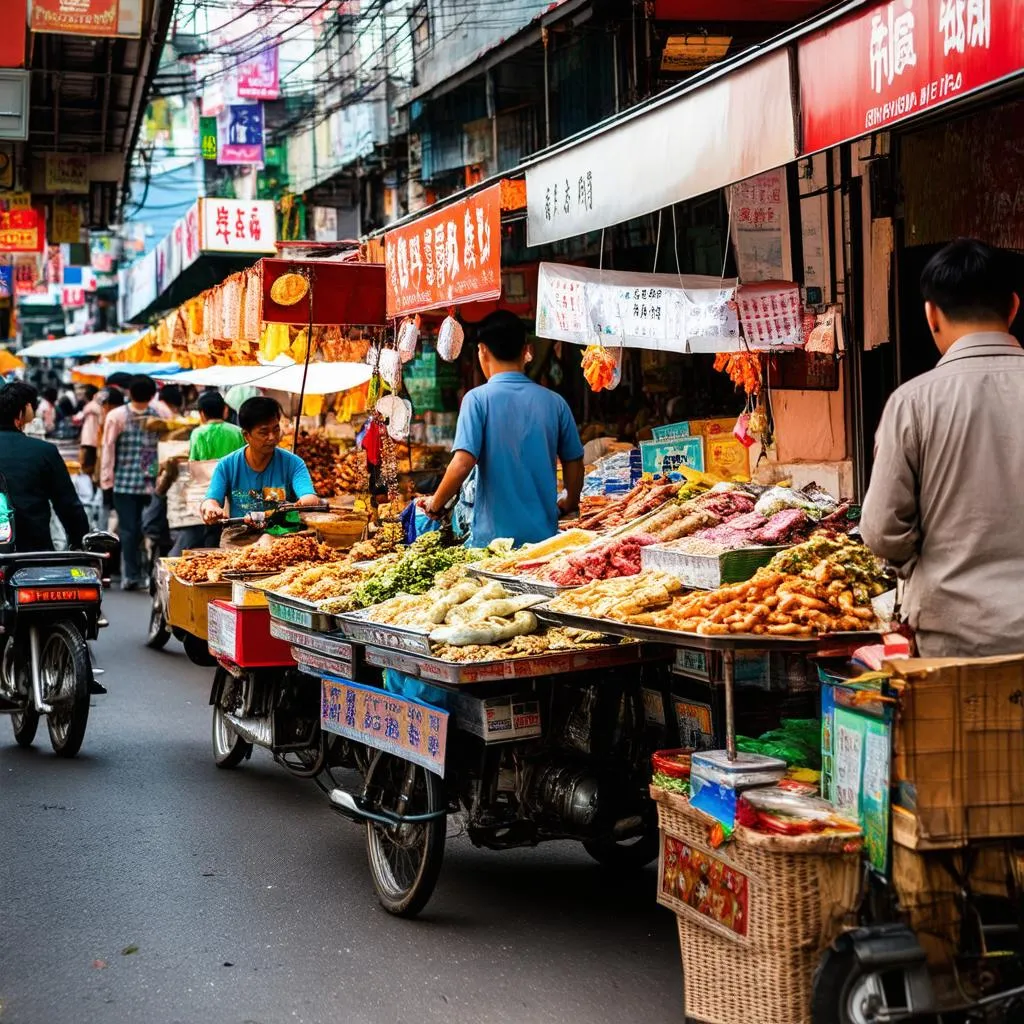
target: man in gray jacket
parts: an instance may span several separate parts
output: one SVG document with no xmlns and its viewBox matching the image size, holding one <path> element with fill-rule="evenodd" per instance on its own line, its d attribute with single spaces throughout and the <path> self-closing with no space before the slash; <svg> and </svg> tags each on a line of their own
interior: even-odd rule
<svg viewBox="0 0 1024 1024">
<path fill-rule="evenodd" d="M 935 369 L 902 385 L 888 400 L 876 437 L 876 456 L 861 523 L 862 536 L 875 553 L 894 564 L 905 581 L 904 614 L 916 634 L 919 653 L 927 657 L 977 657 L 1024 651 L 1024 351 L 1009 331 L 1020 305 L 1007 255 L 974 240 L 960 240 L 945 247 L 927 265 L 920 279 L 925 315 L 941 357 Z"/>
</svg>

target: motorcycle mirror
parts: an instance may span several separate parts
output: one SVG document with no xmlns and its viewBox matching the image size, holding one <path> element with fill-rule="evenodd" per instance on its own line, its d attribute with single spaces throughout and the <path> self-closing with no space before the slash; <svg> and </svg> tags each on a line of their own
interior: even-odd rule
<svg viewBox="0 0 1024 1024">
<path fill-rule="evenodd" d="M 82 548 L 86 552 L 108 556 L 113 558 L 120 552 L 120 539 L 113 533 L 106 531 L 92 531 L 83 537 Z"/>
</svg>

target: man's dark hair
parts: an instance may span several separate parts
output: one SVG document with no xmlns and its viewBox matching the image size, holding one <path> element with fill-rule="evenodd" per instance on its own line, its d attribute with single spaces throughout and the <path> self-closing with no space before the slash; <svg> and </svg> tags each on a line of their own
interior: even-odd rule
<svg viewBox="0 0 1024 1024">
<path fill-rule="evenodd" d="M 124 392 L 115 386 L 108 386 L 106 390 L 106 396 L 103 404 L 111 409 L 119 408 L 125 404 Z"/>
<path fill-rule="evenodd" d="M 44 398 L 52 404 L 56 404 L 58 399 L 58 392 L 56 388 L 48 387 L 42 391 L 42 397 Z"/>
<path fill-rule="evenodd" d="M 180 389 L 176 385 L 168 384 L 161 389 L 159 395 L 162 400 L 169 406 L 180 411 L 184 406 L 184 398 Z"/>
<path fill-rule="evenodd" d="M 199 397 L 197 403 L 197 408 L 207 419 L 214 420 L 221 420 L 225 418 L 227 408 L 222 396 L 217 391 L 203 392 Z"/>
<path fill-rule="evenodd" d="M 920 283 L 922 298 L 932 303 L 953 323 L 966 323 L 991 320 L 1007 320 L 1012 309 L 1015 291 L 1011 265 L 1006 253 L 975 239 L 960 239 L 947 245 L 929 260 L 923 271 Z"/>
<path fill-rule="evenodd" d="M 143 375 L 137 375 L 132 378 L 129 385 L 129 394 L 133 402 L 150 402 L 157 395 L 157 388 L 155 383 L 149 376 Z"/>
<path fill-rule="evenodd" d="M 90 401 L 98 394 L 99 389 L 96 385 L 88 384 L 83 386 L 83 394 L 86 402 Z"/>
<path fill-rule="evenodd" d="M 522 320 L 509 310 L 498 310 L 483 319 L 477 329 L 477 341 L 488 349 L 494 358 L 502 362 L 514 362 L 521 356 L 526 342 L 526 329 Z"/>
<path fill-rule="evenodd" d="M 239 425 L 244 433 L 248 433 L 259 426 L 280 420 L 282 413 L 279 403 L 274 399 L 263 396 L 258 396 L 247 399 L 241 406 L 238 413 Z"/>
<path fill-rule="evenodd" d="M 35 388 L 28 384 L 16 381 L 6 385 L 0 393 L 0 428 L 13 429 L 15 421 L 22 413 L 26 405 L 31 405 L 34 410 L 38 402 L 38 393 Z"/>
</svg>

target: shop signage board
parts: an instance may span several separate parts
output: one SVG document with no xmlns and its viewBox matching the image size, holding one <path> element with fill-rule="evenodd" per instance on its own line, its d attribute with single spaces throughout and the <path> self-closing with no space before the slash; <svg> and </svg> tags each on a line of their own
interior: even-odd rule
<svg viewBox="0 0 1024 1024">
<path fill-rule="evenodd" d="M 89 157 L 85 154 L 71 154 L 47 153 L 45 157 L 45 191 L 49 193 L 89 194 Z"/>
<path fill-rule="evenodd" d="M 229 104 L 217 117 L 217 164 L 222 165 L 264 165 L 264 116 L 262 103 L 244 104 Z"/>
<path fill-rule="evenodd" d="M 686 276 L 603 270 L 541 262 L 538 275 L 536 333 L 540 337 L 583 345 L 599 342 L 609 345 L 660 351 L 689 352 L 735 351 L 740 345 L 736 300 L 737 280 L 705 276 Z"/>
<path fill-rule="evenodd" d="M 276 253 L 276 229 L 274 203 L 269 200 L 246 201 L 230 199 L 203 198 L 198 201 L 199 215 L 199 239 L 201 251 L 213 253 Z"/>
<path fill-rule="evenodd" d="M 18 68 L 24 66 L 25 60 L 25 46 L 27 35 L 25 28 L 27 21 L 27 0 L 8 0 L 6 7 L 9 23 L 15 27 L 12 31 L 0 33 L 0 68 Z"/>
<path fill-rule="evenodd" d="M 387 271 L 387 316 L 394 317 L 476 301 L 496 299 L 501 295 L 500 251 L 501 247 L 501 195 L 499 183 L 385 234 L 385 263 Z"/>
<path fill-rule="evenodd" d="M 118 35 L 118 0 L 32 0 L 30 26 L 32 31 L 109 37 Z"/>
<path fill-rule="evenodd" d="M 200 132 L 200 151 L 203 159 L 215 161 L 217 157 L 217 117 L 203 117 L 199 118 Z"/>
<path fill-rule="evenodd" d="M 280 94 L 279 59 L 277 46 L 271 46 L 259 52 L 249 61 L 240 65 L 237 71 L 236 92 L 239 99 L 256 100 L 276 100 Z"/>
<path fill-rule="evenodd" d="M 358 684 L 351 681 L 327 676 L 322 681 L 321 724 L 323 729 L 366 744 L 375 749 L 382 750 L 417 764 L 444 778 L 448 712 L 428 704 Z"/>
<path fill-rule="evenodd" d="M 789 57 L 782 49 L 678 95 L 655 102 L 645 110 L 526 168 L 528 245 L 537 246 L 608 227 L 734 183 L 791 162 L 797 153 Z"/>
<path fill-rule="evenodd" d="M 44 241 L 45 227 L 43 215 L 36 207 L 25 210 L 14 210 L 0 213 L 0 252 L 15 253 L 42 252 Z"/>
<path fill-rule="evenodd" d="M 53 203 L 51 223 L 48 228 L 47 241 L 53 244 L 78 243 L 81 239 L 82 223 L 81 206 L 75 202 L 57 200 Z"/>
<path fill-rule="evenodd" d="M 802 120 L 802 153 L 810 154 L 891 126 L 1024 71 L 1024 5 L 998 0 L 897 0 L 875 5 L 800 41 L 798 51 Z"/>
</svg>

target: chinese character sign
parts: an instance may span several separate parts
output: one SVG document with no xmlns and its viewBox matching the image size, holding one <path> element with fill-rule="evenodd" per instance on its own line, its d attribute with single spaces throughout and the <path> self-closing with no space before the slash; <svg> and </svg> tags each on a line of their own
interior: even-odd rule
<svg viewBox="0 0 1024 1024">
<path fill-rule="evenodd" d="M 540 337 L 583 345 L 598 341 L 610 345 L 683 353 L 691 351 L 734 351 L 739 345 L 735 279 L 610 271 L 541 262 L 538 277 L 536 333 Z"/>
<path fill-rule="evenodd" d="M 323 729 L 364 743 L 373 748 L 391 753 L 421 766 L 444 778 L 448 713 L 431 705 L 341 679 L 325 677 L 322 681 L 321 724 Z"/>
<path fill-rule="evenodd" d="M 731 231 L 740 279 L 745 283 L 770 280 L 791 280 L 793 276 L 789 232 L 787 186 L 785 169 L 778 169 L 743 181 L 730 189 L 730 215 Z"/>
<path fill-rule="evenodd" d="M 89 156 L 82 154 L 64 154 L 48 153 L 45 157 L 45 191 L 52 193 L 68 193 L 89 194 Z"/>
<path fill-rule="evenodd" d="M 217 164 L 222 165 L 264 165 L 264 126 L 263 107 L 261 103 L 247 104 L 234 104 L 227 106 L 217 118 Z"/>
<path fill-rule="evenodd" d="M 30 208 L 26 210 L 13 210 L 0 213 L 0 252 L 14 253 L 19 252 L 42 252 L 45 228 L 43 216 L 37 208 Z"/>
<path fill-rule="evenodd" d="M 496 185 L 403 227 L 387 232 L 385 238 L 385 262 L 387 274 L 387 315 L 393 317 L 442 308 L 455 304 L 499 298 L 501 293 L 500 253 L 501 243 L 500 204 L 500 185 Z"/>
<path fill-rule="evenodd" d="M 241 99 L 254 100 L 276 100 L 280 95 L 278 50 L 276 46 L 272 46 L 260 52 L 250 61 L 241 65 L 238 69 L 236 87 L 237 96 Z"/>
<path fill-rule="evenodd" d="M 1024 69 L 1024 5 L 993 0 L 894 0 L 873 6 L 800 41 L 798 52 L 803 128 L 802 151 L 810 154 L 858 137 L 962 97 L 982 87 Z"/>
<path fill-rule="evenodd" d="M 276 225 L 273 201 L 267 200 L 248 201 L 207 197 L 199 200 L 200 245 L 203 252 L 272 253 L 276 251 Z M 182 258 L 182 267 L 189 265 L 192 240 L 188 219 L 192 211 L 186 217 Z"/>
</svg>

